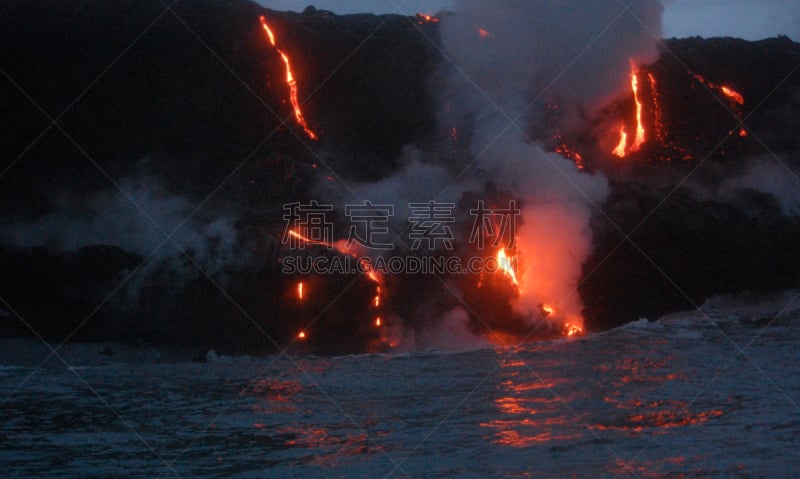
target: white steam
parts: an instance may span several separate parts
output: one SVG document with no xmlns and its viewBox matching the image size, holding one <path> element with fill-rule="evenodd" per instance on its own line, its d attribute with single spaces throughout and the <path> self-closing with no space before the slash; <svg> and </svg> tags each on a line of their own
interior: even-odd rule
<svg viewBox="0 0 800 479">
<path fill-rule="evenodd" d="M 651 62 L 657 60 L 662 8 L 660 0 L 600 1 L 457 0 L 454 5 L 455 15 L 441 18 L 441 36 L 446 74 L 437 86 L 443 110 L 441 129 L 465 126 L 470 142 L 470 154 L 454 161 L 441 157 L 422 161 L 409 153 L 397 173 L 377 183 L 357 185 L 357 196 L 405 206 L 410 201 L 436 201 L 457 203 L 465 192 L 480 193 L 488 187 L 518 198 L 522 207 L 522 224 L 516 229 L 519 260 L 520 295 L 512 305 L 517 313 L 533 321 L 540 317 L 543 304 L 554 310 L 548 319 L 582 326 L 582 306 L 577 290 L 582 266 L 592 251 L 591 215 L 594 207 L 602 204 L 608 193 L 608 183 L 602 175 L 582 173 L 573 161 L 543 150 L 531 138 L 542 138 L 553 132 L 537 129 L 554 104 L 558 107 L 557 129 L 575 128 L 576 123 L 629 87 L 630 64 Z M 465 312 L 447 314 L 441 330 L 446 337 L 459 337 L 450 329 L 462 327 Z M 407 216 L 396 210 L 397 228 L 402 226 Z"/>
<path fill-rule="evenodd" d="M 577 290 L 582 264 L 592 252 L 592 235 L 589 224 L 593 207 L 603 202 L 609 190 L 605 177 L 582 173 L 571 160 L 544 151 L 530 139 L 540 132 L 529 132 L 527 127 L 542 117 L 550 101 L 567 111 L 559 120 L 567 122 L 600 106 L 626 87 L 631 61 L 639 64 L 657 59 L 662 5 L 658 0 L 633 1 L 628 9 L 616 0 L 588 2 L 576 0 L 553 2 L 460 0 L 456 5 L 457 15 L 443 22 L 443 43 L 449 58 L 456 63 L 451 75 L 451 96 L 460 102 L 456 109 L 468 108 L 476 121 L 471 149 L 477 160 L 474 175 L 490 178 L 499 187 L 523 199 L 522 225 L 517 231 L 519 262 L 520 295 L 513 305 L 515 311 L 534 319 L 542 304 L 554 309 L 551 318 L 575 325 L 582 325 L 582 306 Z"/>
<path fill-rule="evenodd" d="M 63 251 L 75 251 L 84 246 L 104 244 L 117 246 L 126 251 L 157 261 L 182 257 L 181 249 L 186 252 L 209 274 L 214 274 L 238 262 L 236 251 L 237 236 L 232 220 L 224 217 L 199 218 L 188 219 L 196 205 L 186 198 L 170 194 L 157 182 L 149 178 L 128 178 L 120 181 L 120 190 L 95 194 L 88 202 L 75 198 L 62 198 L 57 211 L 33 223 L 18 224 L 4 229 L 2 235 L 7 243 L 21 247 L 44 246 Z M 165 234 L 173 234 L 171 240 L 167 242 Z"/>
<path fill-rule="evenodd" d="M 635 0 L 631 2 L 614 0 L 569 0 L 547 1 L 511 0 L 499 2 L 484 0 L 459 0 L 454 8 L 458 13 L 442 22 L 442 39 L 446 53 L 456 66 L 452 81 L 461 101 L 478 108 L 474 112 L 480 115 L 495 116 L 499 113 L 508 118 L 525 120 L 526 115 L 540 113 L 548 96 L 558 102 L 559 108 L 587 111 L 603 105 L 626 87 L 631 61 L 640 64 L 655 61 L 658 57 L 657 43 L 661 37 L 661 15 L 663 8 L 659 0 Z"/>
<path fill-rule="evenodd" d="M 800 175 L 778 160 L 771 158 L 766 158 L 759 160 L 754 160 L 743 174 L 725 180 L 718 188 L 718 196 L 723 200 L 731 200 L 739 191 L 747 189 L 769 194 L 775 197 L 782 209 L 783 214 L 790 216 L 800 216 Z"/>
</svg>

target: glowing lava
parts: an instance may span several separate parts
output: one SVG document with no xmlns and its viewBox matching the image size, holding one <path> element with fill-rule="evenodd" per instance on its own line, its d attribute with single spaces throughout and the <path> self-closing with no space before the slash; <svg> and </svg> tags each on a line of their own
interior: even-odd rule
<svg viewBox="0 0 800 479">
<path fill-rule="evenodd" d="M 624 124 L 620 131 L 620 141 L 611 153 L 621 158 L 624 157 L 629 153 L 638 151 L 645 141 L 646 133 L 643 123 L 643 108 L 639 94 L 639 77 L 635 65 L 631 62 L 630 82 L 636 106 L 636 131 L 633 142 L 629 147 L 628 144 L 628 134 Z"/>
<path fill-rule="evenodd" d="M 585 170 L 585 164 L 584 159 L 580 152 L 569 146 L 563 139 L 560 135 L 556 135 L 556 140 L 560 142 L 555 148 L 554 151 L 560 154 L 566 158 L 573 160 L 576 166 L 580 170 Z"/>
<path fill-rule="evenodd" d="M 291 236 L 309 244 L 319 245 L 334 249 L 340 253 L 348 255 L 359 260 L 359 264 L 366 277 L 376 284 L 376 290 L 371 302 L 372 306 L 376 309 L 380 309 L 382 303 L 383 293 L 382 287 L 383 279 L 364 256 L 360 256 L 358 252 L 354 250 L 355 243 L 349 247 L 346 241 L 338 241 L 335 243 L 331 243 L 324 241 L 314 240 L 303 235 L 292 229 L 287 232 Z M 298 299 L 303 300 L 303 282 L 297 284 L 297 291 Z M 382 322 L 380 316 L 376 316 L 375 322 L 379 327 Z"/>
<path fill-rule="evenodd" d="M 732 100 L 736 103 L 740 105 L 744 105 L 744 98 L 741 94 L 730 88 L 726 86 L 723 86 L 720 88 L 723 94 Z"/>
<path fill-rule="evenodd" d="M 305 339 L 306 337 L 306 335 L 304 331 L 300 331 L 298 335 L 298 339 Z"/>
<path fill-rule="evenodd" d="M 293 230 L 289 230 L 288 234 L 306 243 L 311 244 L 315 244 L 325 246 L 330 248 L 334 248 L 333 244 L 327 242 L 314 240 L 308 238 Z"/>
<path fill-rule="evenodd" d="M 636 105 L 636 116 L 637 128 L 634 143 L 631 147 L 630 151 L 638 151 L 645 140 L 645 129 L 642 122 L 642 104 L 639 97 L 639 83 L 638 76 L 632 64 L 631 77 L 631 85 Z"/>
<path fill-rule="evenodd" d="M 266 22 L 265 17 L 261 15 L 260 20 L 262 27 L 266 34 L 270 43 L 280 55 L 286 67 L 286 82 L 289 88 L 290 94 L 290 100 L 294 113 L 297 124 L 302 127 L 309 138 L 313 140 L 318 140 L 317 136 L 308 126 L 298 101 L 298 92 L 297 83 L 294 76 L 289 57 L 284 51 L 277 47 L 276 38 L 274 34 Z"/>
<path fill-rule="evenodd" d="M 626 152 L 627 140 L 627 134 L 624 123 L 620 129 L 620 141 L 612 153 L 617 156 L 621 158 L 625 156 Z"/>
<path fill-rule="evenodd" d="M 656 78 L 652 73 L 648 73 L 648 77 L 650 84 L 651 95 L 653 102 L 654 125 L 656 141 L 657 140 L 662 143 L 664 143 L 666 139 L 665 128 L 663 122 L 663 113 L 661 107 L 657 86 Z"/>
<path fill-rule="evenodd" d="M 428 14 L 416 13 L 417 23 L 421 25 L 424 23 L 438 23 L 440 19 L 435 16 L 429 15 Z"/>
<path fill-rule="evenodd" d="M 478 35 L 479 33 L 480 37 L 485 38 L 491 35 L 488 31 L 483 28 L 479 28 L 478 31 Z"/>
<path fill-rule="evenodd" d="M 691 75 L 699 82 L 713 90 L 717 90 L 722 93 L 725 97 L 740 106 L 743 106 L 745 101 L 744 97 L 738 92 L 730 87 L 726 85 L 720 86 L 708 81 L 701 75 L 692 73 Z"/>
<path fill-rule="evenodd" d="M 565 323 L 563 332 L 564 336 L 570 337 L 577 336 L 582 334 L 583 330 L 580 326 L 569 324 L 571 323 Z"/>
<path fill-rule="evenodd" d="M 510 258 L 506 255 L 505 249 L 501 248 L 498 252 L 497 257 L 497 261 L 499 270 L 503 272 L 507 276 L 510 278 L 515 286 L 519 285 L 515 270 L 512 266 Z"/>
</svg>

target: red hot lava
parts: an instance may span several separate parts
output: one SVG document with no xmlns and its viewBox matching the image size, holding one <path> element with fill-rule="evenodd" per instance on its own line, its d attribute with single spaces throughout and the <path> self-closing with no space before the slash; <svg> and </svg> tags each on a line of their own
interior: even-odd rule
<svg viewBox="0 0 800 479">
<path fill-rule="evenodd" d="M 260 22 L 262 27 L 265 32 L 270 43 L 275 49 L 281 57 L 285 65 L 286 71 L 286 83 L 289 88 L 289 96 L 297 124 L 302 127 L 307 136 L 313 140 L 319 139 L 314 131 L 310 129 L 306 121 L 298 101 L 298 89 L 296 80 L 292 69 L 290 60 L 288 56 L 284 51 L 277 47 L 276 37 L 271 29 L 268 25 L 264 16 L 260 16 Z"/>
</svg>

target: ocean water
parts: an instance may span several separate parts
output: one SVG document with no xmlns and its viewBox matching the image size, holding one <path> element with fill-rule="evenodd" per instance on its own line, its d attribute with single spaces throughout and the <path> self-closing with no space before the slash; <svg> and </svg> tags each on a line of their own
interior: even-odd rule
<svg viewBox="0 0 800 479">
<path fill-rule="evenodd" d="M 227 357 L 209 354 L 207 362 L 191 362 L 145 352 L 124 352 L 98 362 L 96 346 L 85 346 L 84 356 L 67 347 L 62 355 L 73 366 L 68 368 L 53 359 L 42 367 L 6 354 L 0 372 L 0 463 L 5 477 L 32 477 L 451 478 L 617 478 L 796 478 L 800 467 L 800 304 L 794 292 L 757 303 L 741 299 L 707 302 L 700 311 L 675 314 L 657 321 L 642 320 L 617 329 L 572 340 L 540 342 L 518 347 L 449 352 L 436 351 L 338 357 Z"/>
</svg>

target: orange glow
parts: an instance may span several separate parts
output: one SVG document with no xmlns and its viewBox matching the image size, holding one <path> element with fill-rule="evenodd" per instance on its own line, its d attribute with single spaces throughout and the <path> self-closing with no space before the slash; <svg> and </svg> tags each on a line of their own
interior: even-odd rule
<svg viewBox="0 0 800 479">
<path fill-rule="evenodd" d="M 558 135 L 557 139 L 561 140 L 561 143 L 555 147 L 555 151 L 565 157 L 574 161 L 576 166 L 580 170 L 585 169 L 585 163 L 583 157 L 579 152 L 574 149 L 569 147 Z"/>
<path fill-rule="evenodd" d="M 721 86 L 721 90 L 723 94 L 735 102 L 740 105 L 744 105 L 744 99 L 742 95 L 734 90 L 726 86 Z"/>
<path fill-rule="evenodd" d="M 416 16 L 417 20 L 418 20 L 417 24 L 430 23 L 438 23 L 440 19 L 436 17 L 431 15 L 421 13 L 417 13 Z"/>
<path fill-rule="evenodd" d="M 724 415 L 723 411 L 719 410 L 712 410 L 693 414 L 686 411 L 675 412 L 671 411 L 658 411 L 632 415 L 626 418 L 619 424 L 608 425 L 598 424 L 590 427 L 599 430 L 625 430 L 629 431 L 640 432 L 647 428 L 658 429 L 664 429 L 680 427 L 703 424 L 709 420 Z"/>
<path fill-rule="evenodd" d="M 492 443 L 511 448 L 526 448 L 537 445 L 552 445 L 557 442 L 574 440 L 579 436 L 575 431 L 575 424 L 570 415 L 561 414 L 556 412 L 561 405 L 560 401 L 551 397 L 546 392 L 562 381 L 536 375 L 535 378 L 520 372 L 525 370 L 523 362 L 520 366 L 516 361 L 500 363 L 505 370 L 501 372 L 505 377 L 514 379 L 501 382 L 498 388 L 499 395 L 493 401 L 499 414 L 493 419 L 480 423 L 480 426 L 492 432 Z"/>
<path fill-rule="evenodd" d="M 516 273 L 511 264 L 511 260 L 507 255 L 504 249 L 501 248 L 498 252 L 497 257 L 498 266 L 501 271 L 511 279 L 514 285 L 519 285 L 517 278 Z"/>
<path fill-rule="evenodd" d="M 626 153 L 627 139 L 627 134 L 624 124 L 620 129 L 620 139 L 619 143 L 615 148 L 612 153 L 617 156 L 621 158 L 625 157 Z"/>
<path fill-rule="evenodd" d="M 741 128 L 739 132 L 739 136 L 742 137 L 747 137 L 748 135 L 748 134 L 746 130 L 747 129 Z"/>
<path fill-rule="evenodd" d="M 290 100 L 294 113 L 296 121 L 303 129 L 310 139 L 314 140 L 318 139 L 317 135 L 309 128 L 307 124 L 297 98 L 298 94 L 297 84 L 291 66 L 289 56 L 277 47 L 275 35 L 267 24 L 264 16 L 260 16 L 260 21 L 263 29 L 266 33 L 270 43 L 280 55 L 286 67 L 286 82 L 290 91 Z"/>
<path fill-rule="evenodd" d="M 542 305 L 542 309 L 547 315 L 551 315 L 554 313 L 554 309 L 551 306 L 545 305 L 543 307 Z"/>
<path fill-rule="evenodd" d="M 372 266 L 366 257 L 359 257 L 364 253 L 356 250 L 355 245 L 348 246 L 346 241 L 342 240 L 332 243 L 310 239 L 291 228 L 287 234 L 306 243 L 320 245 L 334 249 L 340 253 L 359 259 L 359 263 L 366 277 L 376 284 L 375 294 L 372 298 L 371 303 L 375 309 L 380 308 L 384 291 L 382 287 L 383 283 L 383 279 Z M 307 293 L 304 289 L 304 284 L 300 281 L 297 285 L 297 297 L 301 302 Z M 376 326 L 380 326 L 382 321 L 380 317 L 376 317 L 375 322 Z M 305 339 L 305 333 L 301 332 L 297 337 L 301 339 Z M 393 347 L 394 343 L 389 345 Z"/>
<path fill-rule="evenodd" d="M 306 237 L 294 230 L 289 230 L 288 234 L 306 243 L 320 245 L 337 250 L 339 252 L 357 258 L 359 255 L 352 251 L 347 245 L 345 241 L 339 241 L 334 244 L 323 241 L 314 240 Z M 376 272 L 365 258 L 361 258 L 360 264 L 367 277 L 374 282 L 380 284 L 381 282 Z"/>
<path fill-rule="evenodd" d="M 613 154 L 621 158 L 626 156 L 627 153 L 638 151 L 645 141 L 646 133 L 643 123 L 642 114 L 643 116 L 643 107 L 639 97 L 639 78 L 634 64 L 631 60 L 631 70 L 630 74 L 631 80 L 631 87 L 633 94 L 636 107 L 636 131 L 633 142 L 628 148 L 628 135 L 624 123 L 620 130 L 620 140 L 617 146 L 612 151 Z"/>
<path fill-rule="evenodd" d="M 642 122 L 642 110 L 643 110 L 641 102 L 639 98 L 639 82 L 637 73 L 635 71 L 632 63 L 631 78 L 631 85 L 636 105 L 636 117 L 637 127 L 635 139 L 630 151 L 637 152 L 645 140 L 645 129 Z"/>
<path fill-rule="evenodd" d="M 576 325 L 573 325 L 567 322 L 564 326 L 564 335 L 568 337 L 578 336 L 578 335 L 582 334 L 583 330 L 582 328 Z"/>
<path fill-rule="evenodd" d="M 483 38 L 485 38 L 491 35 L 488 31 L 483 28 L 479 28 L 478 31 L 479 35 Z"/>
<path fill-rule="evenodd" d="M 648 73 L 648 78 L 650 83 L 650 87 L 653 105 L 655 136 L 659 142 L 663 143 L 666 139 L 665 130 L 663 122 L 663 114 L 660 103 L 656 80 L 654 75 L 652 73 Z"/>
<path fill-rule="evenodd" d="M 298 339 L 305 339 L 306 337 L 306 335 L 304 331 L 300 331 L 298 335 Z"/>
<path fill-rule="evenodd" d="M 691 75 L 699 82 L 711 89 L 716 89 L 720 91 L 725 97 L 739 105 L 743 106 L 745 101 L 743 95 L 731 88 L 725 85 L 719 86 L 713 83 L 706 81 L 704 77 L 700 75 L 692 73 Z"/>
<path fill-rule="evenodd" d="M 325 246 L 333 248 L 334 247 L 332 244 L 322 241 L 318 241 L 310 239 L 293 230 L 289 230 L 288 234 L 306 243 L 311 244 L 316 244 Z"/>
</svg>

